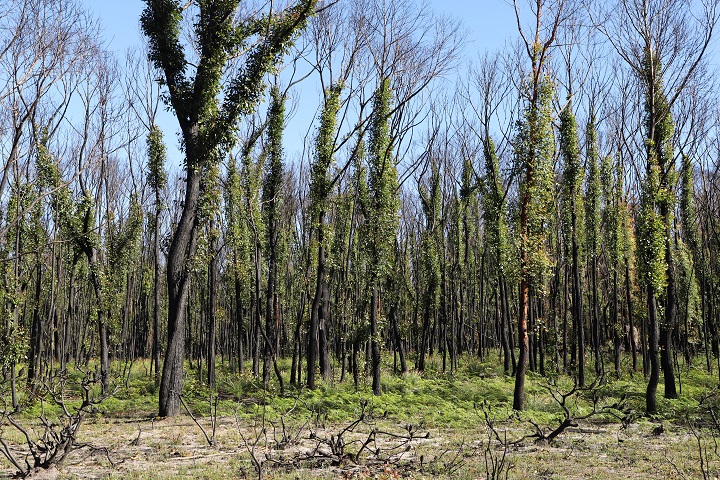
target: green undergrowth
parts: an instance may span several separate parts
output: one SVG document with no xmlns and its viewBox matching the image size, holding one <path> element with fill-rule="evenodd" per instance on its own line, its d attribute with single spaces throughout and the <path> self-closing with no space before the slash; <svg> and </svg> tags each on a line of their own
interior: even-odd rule
<svg viewBox="0 0 720 480">
<path fill-rule="evenodd" d="M 219 365 L 217 387 L 217 413 L 249 419 L 261 416 L 271 420 L 283 417 L 296 420 L 321 419 L 330 423 L 345 423 L 355 420 L 363 409 L 373 417 L 430 428 L 462 429 L 484 423 L 485 414 L 499 421 L 518 418 L 544 425 L 553 424 L 562 418 L 562 409 L 548 392 L 567 393 L 574 387 L 572 378 L 565 375 L 545 377 L 529 371 L 526 383 L 526 410 L 518 414 L 512 410 L 514 377 L 505 374 L 494 358 L 484 362 L 474 357 L 465 357 L 458 362 L 460 366 L 455 372 L 443 371 L 440 357 L 431 357 L 423 373 L 413 371 L 403 374 L 384 371 L 381 382 L 383 394 L 377 397 L 372 394 L 369 379 L 362 379 L 357 389 L 348 375 L 346 381 L 338 382 L 339 372 L 331 380 L 319 379 L 315 391 L 288 386 L 287 377 L 285 392 L 281 396 L 274 376 L 266 390 L 260 380 L 247 373 L 239 374 Z M 615 404 L 623 399 L 628 411 L 637 418 L 644 417 L 646 381 L 641 372 L 618 377 L 607 373 L 592 392 L 582 390 L 568 399 L 567 404 L 573 415 L 584 415 L 592 411 L 594 397 L 598 407 Z M 716 388 L 717 378 L 701 369 L 680 366 L 678 387 L 683 391 L 678 399 L 664 399 L 662 381 L 658 389 L 659 414 L 649 419 L 682 422 L 697 409 L 700 397 Z M 187 405 L 196 417 L 210 415 L 211 393 L 202 382 L 197 381 L 195 371 L 189 371 L 184 393 Z M 593 416 L 594 421 L 620 422 L 621 411 Z M 288 375 L 289 362 L 280 363 L 280 369 Z M 594 375 L 588 371 L 588 384 L 593 381 Z M 155 395 L 148 403 L 156 402 Z"/>
<path fill-rule="evenodd" d="M 265 390 L 262 381 L 249 374 L 233 372 L 226 365 L 217 365 L 217 390 L 211 392 L 194 369 L 187 367 L 183 396 L 188 409 L 197 417 L 210 416 L 215 405 L 217 415 L 251 419 L 261 416 L 270 420 L 284 418 L 299 421 L 310 419 L 342 424 L 357 419 L 361 411 L 373 417 L 422 427 L 461 429 L 484 423 L 485 414 L 498 421 L 517 418 L 547 425 L 553 424 L 562 417 L 562 410 L 549 392 L 564 393 L 573 389 L 573 380 L 567 376 L 544 377 L 529 371 L 526 383 L 526 410 L 520 413 L 511 411 L 514 377 L 505 374 L 493 359 L 486 362 L 473 358 L 462 358 L 457 371 L 443 373 L 440 358 L 431 357 L 425 372 L 397 374 L 387 370 L 382 377 L 382 396 L 373 396 L 368 379 L 363 379 L 356 389 L 351 379 L 340 383 L 337 378 L 318 380 L 318 388 L 311 390 L 286 385 L 284 394 L 280 395 L 278 383 L 274 377 Z M 113 386 L 115 393 L 94 407 L 91 417 L 139 418 L 156 416 L 158 407 L 157 392 L 146 361 L 137 361 L 132 365 L 114 364 Z M 612 374 L 605 375 L 593 392 L 583 391 L 568 398 L 567 405 L 574 415 L 585 415 L 591 411 L 594 397 L 598 406 L 615 404 L 623 399 L 627 410 L 639 418 L 644 413 L 646 381 L 640 371 L 617 378 Z M 681 422 L 697 411 L 699 399 L 717 385 L 717 377 L 701 369 L 681 366 L 678 385 L 682 390 L 679 399 L 664 399 L 661 381 L 658 391 L 659 414 L 650 419 Z M 34 418 L 43 413 L 50 417 L 61 414 L 60 407 L 46 397 L 43 401 L 23 389 L 21 415 Z M 71 410 L 81 403 L 79 383 L 84 373 L 71 367 L 66 379 L 64 396 Z M 619 412 L 592 417 L 597 421 L 619 422 Z M 288 376 L 289 362 L 282 361 L 279 368 Z M 92 397 L 100 396 L 99 385 L 92 385 Z M 589 371 L 589 383 L 594 378 Z"/>
</svg>

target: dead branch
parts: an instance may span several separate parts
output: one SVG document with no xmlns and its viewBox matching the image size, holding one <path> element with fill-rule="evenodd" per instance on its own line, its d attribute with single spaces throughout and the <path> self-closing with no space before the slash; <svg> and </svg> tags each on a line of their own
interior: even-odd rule
<svg viewBox="0 0 720 480">
<path fill-rule="evenodd" d="M 551 379 L 543 387 L 551 396 L 560 408 L 563 415 L 559 425 L 549 431 L 531 419 L 526 420 L 534 427 L 535 433 L 524 436 L 511 444 L 519 444 L 530 438 L 535 438 L 534 443 L 550 443 L 570 427 L 578 427 L 578 421 L 586 420 L 599 414 L 609 414 L 621 420 L 628 417 L 631 413 L 626 404 L 626 395 L 622 396 L 619 401 L 608 405 L 599 405 L 601 398 L 598 386 L 603 383 L 604 378 L 601 374 L 590 386 L 581 387 L 575 382 L 571 390 L 563 392 L 555 380 Z M 572 409 L 568 401 L 572 399 L 576 404 L 578 396 L 589 393 L 592 398 L 592 409 L 586 414 L 578 415 L 576 407 Z"/>
<path fill-rule="evenodd" d="M 99 404 L 114 394 L 118 389 L 98 397 L 91 396 L 92 387 L 100 382 L 100 378 L 92 372 L 80 371 L 84 374 L 79 386 L 82 400 L 81 404 L 72 411 L 67 398 L 71 392 L 67 384 L 67 375 L 63 373 L 54 378 L 55 383 L 42 382 L 35 394 L 43 404 L 49 400 L 62 411 L 60 419 L 51 420 L 45 414 L 44 407 L 38 419 L 42 428 L 42 435 L 38 438 L 24 425 L 14 417 L 21 412 L 15 409 L 0 411 L 0 425 L 9 425 L 23 436 L 25 440 L 24 456 L 21 460 L 12 453 L 0 430 L 0 451 L 18 470 L 15 476 L 23 478 L 38 470 L 44 470 L 60 465 L 71 452 L 85 448 L 89 449 L 93 452 L 103 451 L 111 465 L 115 466 L 107 448 L 77 443 L 78 432 L 85 417 Z"/>
<path fill-rule="evenodd" d="M 214 415 L 212 415 L 213 407 L 212 400 L 212 396 L 210 407 L 211 411 L 212 423 L 212 435 L 210 436 L 198 421 L 189 408 L 184 400 L 183 396 L 180 394 L 180 400 L 182 405 L 195 424 L 199 427 L 207 441 L 210 446 L 215 446 L 215 433 L 216 421 Z"/>
<path fill-rule="evenodd" d="M 502 439 L 494 423 L 494 420 L 490 417 L 488 405 L 484 402 L 483 407 L 483 411 L 488 439 L 483 454 L 484 454 L 486 477 L 489 480 L 507 480 L 510 471 L 514 465 L 508 461 L 509 444 L 507 438 L 507 432 L 503 431 Z M 501 446 L 501 451 L 499 455 L 493 447 L 494 440 Z"/>
</svg>

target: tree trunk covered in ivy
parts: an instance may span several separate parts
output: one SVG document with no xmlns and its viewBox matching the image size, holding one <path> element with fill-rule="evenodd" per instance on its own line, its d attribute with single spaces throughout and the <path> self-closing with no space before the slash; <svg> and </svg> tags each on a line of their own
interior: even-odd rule
<svg viewBox="0 0 720 480">
<path fill-rule="evenodd" d="M 528 322 L 529 316 L 531 283 L 535 280 L 540 288 L 547 266 L 548 259 L 545 247 L 544 231 L 549 215 L 553 172 L 552 167 L 552 159 L 554 148 L 551 119 L 551 112 L 554 90 L 551 81 L 543 76 L 531 92 L 522 120 L 518 124 L 515 152 L 517 160 L 523 171 L 520 187 L 519 219 L 520 265 L 518 340 L 519 352 L 515 386 L 513 408 L 521 411 L 524 407 L 524 385 L 529 352 Z"/>
<path fill-rule="evenodd" d="M 373 394 L 381 395 L 380 374 L 380 365 L 381 361 L 380 344 L 379 316 L 386 311 L 381 302 L 381 289 L 390 271 L 391 257 L 398 226 L 398 215 L 399 205 L 397 175 L 390 129 L 392 94 L 389 78 L 383 78 L 374 94 L 373 103 L 373 110 L 369 133 L 368 180 L 368 198 L 365 206 L 366 222 L 364 226 L 364 242 L 368 257 L 369 278 L 371 293 L 369 320 L 370 360 Z"/>
<path fill-rule="evenodd" d="M 516 7 L 516 19 L 530 63 L 527 79 L 521 91 L 524 107 L 516 126 L 517 130 L 514 146 L 515 161 L 519 172 L 519 222 L 517 235 L 519 244 L 518 336 L 519 353 L 515 379 L 513 406 L 514 410 L 524 410 L 525 380 L 529 350 L 528 323 L 531 287 L 534 292 L 539 293 L 544 289 L 543 281 L 549 262 L 546 246 L 545 229 L 550 219 L 550 209 L 552 201 L 554 138 L 552 127 L 552 104 L 555 89 L 547 70 L 549 50 L 554 43 L 564 15 L 565 2 L 558 3 L 553 10 L 547 10 L 544 2 L 538 0 L 532 14 L 535 18 L 533 37 L 526 36 L 522 29 L 519 11 Z M 550 21 L 543 25 L 546 15 Z"/>
<path fill-rule="evenodd" d="M 593 349 L 595 373 L 599 377 L 603 371 L 601 348 L 601 326 L 599 309 L 598 280 L 598 258 L 600 254 L 600 214 L 599 210 L 600 190 L 600 176 L 597 149 L 597 136 L 595 124 L 594 113 L 591 111 L 586 133 L 587 155 L 587 177 L 585 197 L 585 213 L 589 277 L 590 289 L 590 301 L 589 315 L 590 321 L 591 343 Z"/>
<path fill-rule="evenodd" d="M 283 236 L 281 220 L 281 209 L 283 190 L 283 169 L 282 132 L 284 127 L 285 115 L 284 99 L 277 86 L 273 86 L 271 90 L 271 102 L 268 114 L 267 142 L 266 153 L 267 158 L 262 197 L 268 272 L 265 300 L 265 309 L 263 381 L 266 386 L 270 379 L 270 366 L 275 369 L 282 392 L 284 388 L 283 379 L 277 367 L 277 340 L 280 336 L 279 301 L 279 264 L 283 257 Z"/>
<path fill-rule="evenodd" d="M 155 207 L 153 222 L 154 230 L 154 242 L 153 265 L 154 272 L 153 293 L 153 327 L 151 368 L 154 364 L 154 379 L 156 387 L 160 385 L 160 319 L 161 297 L 160 256 L 160 216 L 162 211 L 161 192 L 167 185 L 167 176 L 165 172 L 166 150 L 163 140 L 161 131 L 158 126 L 153 125 L 148 135 L 147 141 L 148 153 L 148 182 L 153 191 Z"/>
<path fill-rule="evenodd" d="M 668 223 L 670 208 L 675 206 L 673 185 L 667 177 L 674 174 L 674 155 L 671 143 L 674 129 L 670 108 L 664 93 L 660 61 L 647 45 L 645 52 L 643 81 L 645 92 L 645 130 L 647 138 L 647 153 L 646 170 L 640 203 L 640 216 L 638 237 L 641 273 L 647 290 L 649 333 L 650 377 L 646 394 L 646 409 L 648 413 L 657 413 L 656 391 L 659 380 L 660 366 L 657 358 L 661 344 L 663 348 L 661 362 L 664 370 L 666 396 L 673 398 L 677 396 L 675 389 L 674 370 L 672 363 L 671 338 L 675 318 L 674 281 L 668 278 L 674 274 L 670 269 L 672 265 L 668 244 L 671 240 L 671 227 Z M 664 293 L 666 305 L 664 319 L 658 311 L 657 302 Z"/>
<path fill-rule="evenodd" d="M 563 181 L 563 215 L 569 215 L 569 221 L 565 221 L 566 236 L 569 236 L 570 242 L 571 262 L 570 269 L 572 298 L 571 309 L 571 314 L 577 338 L 577 382 L 580 387 L 585 387 L 585 336 L 584 321 L 582 317 L 582 296 L 579 251 L 580 247 L 578 219 L 582 198 L 580 192 L 583 175 L 583 170 L 580 161 L 580 155 L 579 142 L 575 117 L 571 109 L 573 105 L 569 102 L 560 114 L 560 150 L 564 162 Z"/>
<path fill-rule="evenodd" d="M 319 348 L 320 323 L 328 273 L 327 263 L 326 215 L 328 210 L 332 184 L 329 170 L 332 164 L 334 156 L 334 141 L 336 134 L 340 93 L 342 89 L 342 85 L 336 85 L 325 91 L 324 97 L 325 101 L 320 118 L 320 123 L 315 143 L 315 157 L 311 167 L 311 173 L 310 192 L 312 227 L 317 239 L 317 264 L 314 293 L 311 308 L 308 329 L 307 370 L 306 381 L 308 388 L 313 389 L 317 386 L 315 382 L 317 362 L 320 355 Z"/>
</svg>

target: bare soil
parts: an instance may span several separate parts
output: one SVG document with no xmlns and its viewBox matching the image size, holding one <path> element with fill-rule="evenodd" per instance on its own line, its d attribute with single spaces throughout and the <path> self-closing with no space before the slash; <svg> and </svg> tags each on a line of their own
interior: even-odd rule
<svg viewBox="0 0 720 480">
<path fill-rule="evenodd" d="M 90 418 L 81 427 L 78 442 L 89 445 L 72 452 L 59 469 L 35 472 L 32 479 L 165 478 L 259 478 L 252 458 L 262 465 L 262 478 L 273 479 L 387 479 L 402 478 L 425 479 L 487 479 L 486 461 L 505 458 L 511 479 L 621 479 L 702 478 L 698 439 L 687 428 L 666 424 L 659 434 L 658 424 L 642 421 L 629 425 L 588 423 L 566 430 L 552 445 L 536 444 L 531 439 L 505 447 L 495 439 L 488 450 L 489 435 L 485 425 L 474 421 L 464 429 L 434 429 L 418 432 L 409 441 L 406 426 L 387 419 L 357 426 L 353 431 L 342 434 L 342 445 L 330 446 L 347 425 L 324 425 L 318 421 L 285 425 L 257 420 L 238 420 L 234 417 L 217 418 L 213 445 L 209 444 L 198 425 L 188 415 L 169 419 L 142 418 Z M 498 431 L 511 442 L 532 431 L 517 420 L 497 424 Z M 707 437 L 700 443 L 708 448 L 710 465 L 704 469 L 715 477 L 720 461 L 712 450 L 713 440 Z M 1 435 L 21 457 L 23 451 L 20 437 L 6 427 Z M 0 465 L 2 478 L 11 478 L 15 471 L 7 461 Z M 209 418 L 197 419 L 211 437 L 213 427 Z M 338 449 L 348 455 L 338 456 Z"/>
</svg>

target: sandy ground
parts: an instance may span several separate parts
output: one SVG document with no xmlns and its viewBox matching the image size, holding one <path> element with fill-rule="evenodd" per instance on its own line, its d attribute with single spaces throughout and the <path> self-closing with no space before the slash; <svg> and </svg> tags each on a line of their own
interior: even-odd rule
<svg viewBox="0 0 720 480">
<path fill-rule="evenodd" d="M 589 424 L 567 430 L 551 445 L 536 444 L 530 439 L 506 449 L 495 440 L 488 452 L 488 433 L 484 424 L 470 425 L 461 431 L 438 429 L 414 432 L 411 440 L 405 426 L 386 419 L 359 424 L 338 436 L 347 425 L 323 425 L 317 421 L 285 425 L 257 420 L 238 420 L 234 417 L 219 417 L 215 427 L 214 444 L 210 445 L 199 426 L 188 415 L 169 419 L 97 418 L 86 420 L 80 431 L 79 442 L 92 445 L 72 452 L 59 468 L 34 473 L 31 478 L 43 479 L 154 478 L 258 478 L 252 458 L 262 463 L 262 478 L 284 479 L 353 478 L 488 479 L 486 465 L 503 458 L 510 468 L 508 478 L 533 479 L 702 478 L 697 438 L 687 429 L 666 424 L 662 433 L 656 434 L 656 424 L 640 422 L 623 429 L 619 424 Z M 19 459 L 24 455 L 20 437 L 5 425 L 1 433 Z M 531 431 L 516 423 L 501 423 L 496 426 L 501 434 L 507 430 L 508 441 Z M 709 448 L 711 476 L 716 476 L 720 460 Z M 15 469 L 5 460 L 0 473 L 5 479 L 13 476 Z M 210 437 L 213 429 L 210 418 L 197 419 Z M 353 457 L 361 449 L 360 460 Z"/>
</svg>

